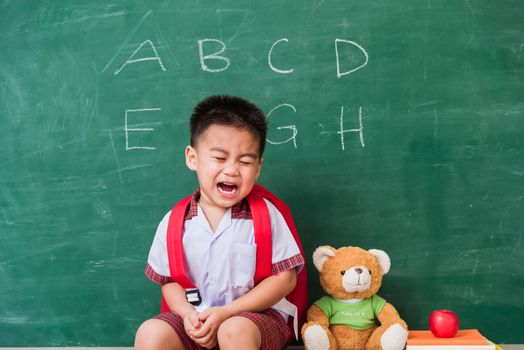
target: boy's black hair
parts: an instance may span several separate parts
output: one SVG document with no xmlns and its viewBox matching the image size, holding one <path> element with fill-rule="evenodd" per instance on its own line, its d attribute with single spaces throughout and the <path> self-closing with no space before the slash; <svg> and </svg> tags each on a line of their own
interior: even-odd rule
<svg viewBox="0 0 524 350">
<path fill-rule="evenodd" d="M 190 144 L 194 147 L 198 139 L 211 125 L 216 124 L 234 127 L 247 130 L 257 137 L 259 142 L 259 152 L 261 157 L 266 146 L 265 145 L 267 130 L 267 122 L 264 113 L 254 104 L 240 97 L 225 95 L 217 95 L 208 97 L 198 104 L 194 109 L 190 119 Z"/>
</svg>

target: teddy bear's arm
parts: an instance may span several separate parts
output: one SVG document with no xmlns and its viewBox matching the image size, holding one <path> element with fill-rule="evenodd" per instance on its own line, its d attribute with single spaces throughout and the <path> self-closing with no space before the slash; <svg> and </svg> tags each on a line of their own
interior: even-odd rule
<svg viewBox="0 0 524 350">
<path fill-rule="evenodd" d="M 395 323 L 399 323 L 403 328 L 407 329 L 407 325 L 400 317 L 397 311 L 394 307 L 394 306 L 389 303 L 385 303 L 385 304 L 381 311 L 377 317 L 381 324 L 382 325 L 387 325 L 387 326 L 391 325 Z"/>
<path fill-rule="evenodd" d="M 404 349 L 408 336 L 407 325 L 400 317 L 394 306 L 386 302 L 381 311 L 377 316 L 377 317 L 381 324 L 373 333 L 367 342 L 366 349 L 381 349 L 385 348 L 392 349 Z"/>
<path fill-rule="evenodd" d="M 337 341 L 329 329 L 329 317 L 323 312 L 321 308 L 313 304 L 308 310 L 307 315 L 307 320 L 308 322 L 303 325 L 301 334 L 306 350 L 338 350 Z"/>
<path fill-rule="evenodd" d="M 308 309 L 307 316 L 307 321 L 316 323 L 327 328 L 329 327 L 329 319 L 325 313 L 318 306 L 314 305 L 313 305 Z"/>
</svg>

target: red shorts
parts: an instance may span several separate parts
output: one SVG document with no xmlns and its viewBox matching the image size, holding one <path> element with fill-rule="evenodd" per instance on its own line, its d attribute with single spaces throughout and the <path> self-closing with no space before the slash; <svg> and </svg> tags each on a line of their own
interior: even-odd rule
<svg viewBox="0 0 524 350">
<path fill-rule="evenodd" d="M 273 350 L 284 349 L 291 336 L 291 330 L 280 313 L 271 309 L 259 313 L 249 312 L 244 312 L 237 315 L 247 318 L 255 323 L 259 330 L 261 335 L 261 350 Z M 186 350 L 200 350 L 204 349 L 197 344 L 186 334 L 182 318 L 178 314 L 167 312 L 154 317 L 157 319 L 162 320 L 170 324 L 177 334 L 184 345 Z"/>
</svg>

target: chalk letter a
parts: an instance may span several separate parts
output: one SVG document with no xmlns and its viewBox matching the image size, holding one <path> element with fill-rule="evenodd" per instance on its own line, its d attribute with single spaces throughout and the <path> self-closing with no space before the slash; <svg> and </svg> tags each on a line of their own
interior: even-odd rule
<svg viewBox="0 0 524 350">
<path fill-rule="evenodd" d="M 166 69 L 162 62 L 154 45 L 150 40 L 145 40 L 145 41 L 141 43 L 124 64 L 114 72 L 114 75 L 117 75 L 121 72 L 123 68 L 129 64 L 131 64 L 144 61 L 157 61 L 160 67 L 163 71 L 166 71 Z M 154 56 L 145 57 L 141 58 L 134 58 L 138 51 L 140 51 L 145 44 L 149 44 L 154 53 Z"/>
</svg>

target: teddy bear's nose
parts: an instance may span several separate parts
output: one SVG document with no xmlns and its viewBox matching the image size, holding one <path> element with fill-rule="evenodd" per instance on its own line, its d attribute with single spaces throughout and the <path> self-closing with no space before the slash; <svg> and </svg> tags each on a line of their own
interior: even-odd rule
<svg viewBox="0 0 524 350">
<path fill-rule="evenodd" d="M 364 271 L 360 268 L 358 267 L 354 269 L 356 270 L 355 271 L 359 274 L 360 274 Z"/>
</svg>

